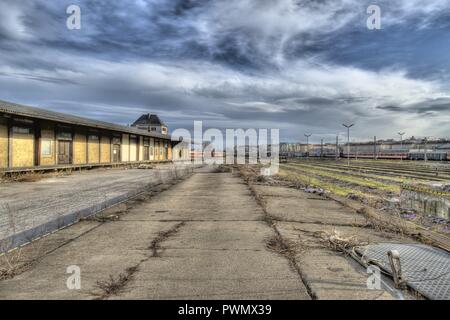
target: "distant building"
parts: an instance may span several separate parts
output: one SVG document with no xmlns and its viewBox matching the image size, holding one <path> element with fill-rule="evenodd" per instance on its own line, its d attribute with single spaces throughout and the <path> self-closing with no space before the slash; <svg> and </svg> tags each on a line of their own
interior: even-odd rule
<svg viewBox="0 0 450 320">
<path fill-rule="evenodd" d="M 157 115 L 153 114 L 144 114 L 136 120 L 131 126 L 141 130 L 145 130 L 149 132 L 153 132 L 163 134 L 168 134 L 168 128 L 160 119 Z"/>
</svg>

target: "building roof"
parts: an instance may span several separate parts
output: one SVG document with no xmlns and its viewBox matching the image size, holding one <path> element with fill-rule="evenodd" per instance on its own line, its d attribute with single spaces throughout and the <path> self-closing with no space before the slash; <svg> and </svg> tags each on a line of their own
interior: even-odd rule
<svg viewBox="0 0 450 320">
<path fill-rule="evenodd" d="M 53 121 L 67 124 L 83 126 L 120 132 L 165 139 L 171 139 L 170 135 L 153 132 L 148 132 L 148 131 L 116 124 L 80 117 L 58 112 L 12 103 L 0 100 L 0 113 L 27 117 Z"/>
<path fill-rule="evenodd" d="M 160 119 L 156 114 L 144 114 L 138 118 L 132 125 L 132 126 L 143 125 L 162 126 L 166 126 Z"/>
</svg>

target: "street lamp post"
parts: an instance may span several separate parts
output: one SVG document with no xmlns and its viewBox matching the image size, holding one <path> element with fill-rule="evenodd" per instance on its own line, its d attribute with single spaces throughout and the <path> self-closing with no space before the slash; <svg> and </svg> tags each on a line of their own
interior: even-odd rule
<svg viewBox="0 0 450 320">
<path fill-rule="evenodd" d="M 400 147 L 401 151 L 401 153 L 402 155 L 403 149 L 403 134 L 404 136 L 405 132 L 398 132 L 399 137 L 400 135 L 401 149 Z M 401 155 L 401 161 L 403 160 L 403 156 Z"/>
<path fill-rule="evenodd" d="M 309 157 L 309 137 L 313 134 L 304 134 L 305 138 L 306 137 L 307 141 L 307 145 L 306 148 L 307 146 L 306 152 L 308 159 Z"/>
<path fill-rule="evenodd" d="M 355 125 L 353 124 L 343 124 L 343 126 L 347 128 L 347 152 L 348 168 L 350 165 L 350 128 Z"/>
<path fill-rule="evenodd" d="M 339 137 L 340 136 L 336 135 L 336 152 L 335 157 L 337 161 L 339 157 Z"/>
<path fill-rule="evenodd" d="M 320 157 L 323 158 L 323 153 L 324 149 L 323 151 L 324 146 L 323 143 L 323 139 L 321 139 L 321 146 Z"/>
</svg>

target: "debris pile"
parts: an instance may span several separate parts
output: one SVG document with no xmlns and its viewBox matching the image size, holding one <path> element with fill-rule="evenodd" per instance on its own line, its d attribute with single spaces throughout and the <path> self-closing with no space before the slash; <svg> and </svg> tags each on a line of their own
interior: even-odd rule
<svg viewBox="0 0 450 320">
<path fill-rule="evenodd" d="M 360 240 L 355 236 L 345 237 L 338 232 L 339 231 L 334 230 L 333 232 L 321 231 L 316 232 L 314 235 L 320 239 L 329 247 L 335 251 L 339 251 L 345 253 L 350 253 L 354 248 L 358 246 L 367 245 L 367 243 Z"/>
</svg>

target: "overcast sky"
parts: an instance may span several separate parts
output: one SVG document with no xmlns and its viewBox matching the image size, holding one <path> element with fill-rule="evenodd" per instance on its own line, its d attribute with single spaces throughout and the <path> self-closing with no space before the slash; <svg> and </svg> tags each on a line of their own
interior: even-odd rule
<svg viewBox="0 0 450 320">
<path fill-rule="evenodd" d="M 314 140 L 334 140 L 335 133 L 343 133 L 342 122 L 354 122 L 353 135 L 359 139 L 394 138 L 400 130 L 416 136 L 450 137 L 450 0 L 396 0 L 376 1 L 354 0 L 133 0 L 69 0 L 0 0 L 0 99 L 123 124 L 131 123 L 144 112 L 157 112 L 170 128 L 192 128 L 192 120 L 203 120 L 206 127 L 229 128 L 280 128 L 282 141 L 304 140 L 304 133 L 313 133 Z M 67 30 L 66 25 L 66 9 L 71 3 L 81 7 L 81 30 Z M 366 25 L 367 8 L 372 3 L 381 7 L 381 30 L 369 30 Z"/>
</svg>

